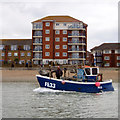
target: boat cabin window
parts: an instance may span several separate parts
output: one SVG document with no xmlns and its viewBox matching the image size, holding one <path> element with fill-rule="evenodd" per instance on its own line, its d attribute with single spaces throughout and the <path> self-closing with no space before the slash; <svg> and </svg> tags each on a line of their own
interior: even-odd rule
<svg viewBox="0 0 120 120">
<path fill-rule="evenodd" d="M 85 71 L 87 75 L 90 75 L 90 68 L 85 68 Z"/>
<path fill-rule="evenodd" d="M 92 75 L 97 75 L 97 68 L 92 68 Z"/>
</svg>

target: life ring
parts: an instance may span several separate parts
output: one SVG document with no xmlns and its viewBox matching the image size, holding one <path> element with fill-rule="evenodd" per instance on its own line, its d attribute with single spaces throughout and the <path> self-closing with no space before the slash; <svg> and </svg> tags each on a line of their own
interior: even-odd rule
<svg viewBox="0 0 120 120">
<path fill-rule="evenodd" d="M 98 74 L 96 77 L 96 79 L 98 82 L 102 82 L 102 74 Z M 101 79 L 98 79 L 99 78 Z"/>
</svg>

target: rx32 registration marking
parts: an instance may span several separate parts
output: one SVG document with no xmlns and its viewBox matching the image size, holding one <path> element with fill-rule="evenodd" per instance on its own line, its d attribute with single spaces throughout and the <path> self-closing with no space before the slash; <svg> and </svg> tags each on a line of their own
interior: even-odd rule
<svg viewBox="0 0 120 120">
<path fill-rule="evenodd" d="M 55 83 L 45 82 L 45 86 L 51 88 L 56 88 L 56 84 Z"/>
</svg>

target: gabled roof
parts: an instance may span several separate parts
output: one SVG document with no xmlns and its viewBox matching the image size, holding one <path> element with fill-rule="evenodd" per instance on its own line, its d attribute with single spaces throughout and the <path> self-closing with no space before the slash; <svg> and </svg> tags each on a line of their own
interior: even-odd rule
<svg viewBox="0 0 120 120">
<path fill-rule="evenodd" d="M 40 19 L 32 22 L 33 23 L 38 22 L 42 22 L 44 20 L 54 20 L 56 22 L 82 22 L 83 23 L 83 22 L 70 16 L 66 16 L 64 15 L 62 16 L 47 16 Z M 88 24 L 86 24 L 84 23 L 86 25 Z"/>
<path fill-rule="evenodd" d="M 0 44 L 5 45 L 32 45 L 32 39 L 0 39 Z"/>
<path fill-rule="evenodd" d="M 104 43 L 99 46 L 97 46 L 91 49 L 91 51 L 96 50 L 111 50 L 120 49 L 120 43 Z"/>
</svg>

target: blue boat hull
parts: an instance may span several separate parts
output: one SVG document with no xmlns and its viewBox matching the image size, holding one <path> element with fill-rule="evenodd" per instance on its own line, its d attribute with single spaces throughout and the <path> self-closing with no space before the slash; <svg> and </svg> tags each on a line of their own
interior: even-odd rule
<svg viewBox="0 0 120 120">
<path fill-rule="evenodd" d="M 92 93 L 97 93 L 103 91 L 114 91 L 114 89 L 112 85 L 112 80 L 104 82 L 100 82 L 100 86 L 98 88 L 95 83 L 96 82 L 82 82 L 72 81 L 64 80 L 64 81 L 61 79 L 56 79 L 44 76 L 38 75 L 36 75 L 38 81 L 40 85 L 40 87 L 48 88 L 56 90 L 69 91 L 83 92 Z"/>
</svg>

